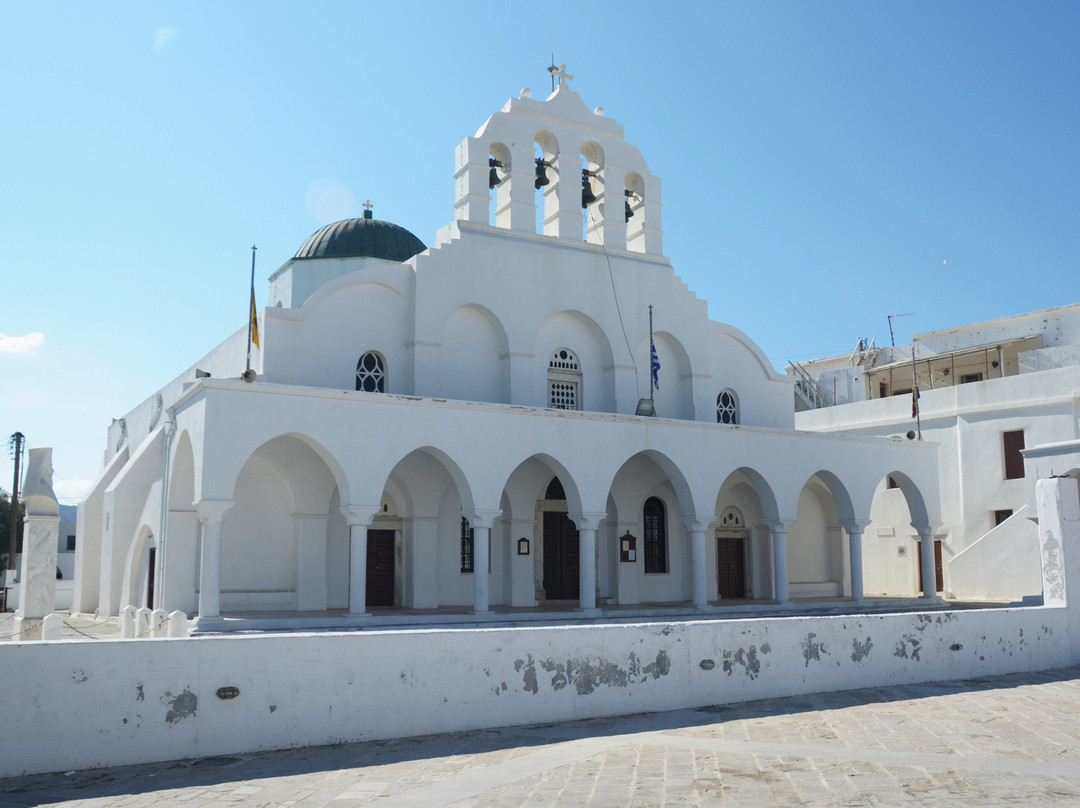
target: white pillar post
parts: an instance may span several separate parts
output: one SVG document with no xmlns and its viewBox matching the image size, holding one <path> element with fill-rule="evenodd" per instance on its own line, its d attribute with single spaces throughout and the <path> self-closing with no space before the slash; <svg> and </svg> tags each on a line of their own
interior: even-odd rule
<svg viewBox="0 0 1080 808">
<path fill-rule="evenodd" d="M 707 596 L 706 577 L 707 573 L 706 558 L 705 533 L 709 523 L 714 519 L 710 516 L 683 517 L 682 521 L 689 534 L 691 554 L 691 599 L 694 606 L 700 608 L 707 606 Z"/>
<path fill-rule="evenodd" d="M 866 526 L 870 523 L 867 521 L 855 521 L 842 524 L 847 533 L 849 542 L 849 555 L 851 596 L 853 600 L 859 601 L 864 599 L 864 581 L 862 547 L 862 539 Z"/>
<path fill-rule="evenodd" d="M 472 613 L 482 615 L 491 613 L 489 605 L 490 575 L 489 570 L 490 533 L 492 525 L 501 515 L 501 509 L 476 509 L 463 513 L 473 531 L 473 606 Z"/>
<path fill-rule="evenodd" d="M 375 515 L 380 512 L 382 506 L 361 506 L 345 505 L 340 508 L 350 529 L 350 554 L 349 601 L 348 614 L 353 617 L 366 615 L 367 541 L 367 531 Z"/>
<path fill-rule="evenodd" d="M 224 519 L 227 512 L 233 505 L 233 501 L 215 500 L 203 500 L 196 504 L 196 510 L 201 528 L 200 575 L 198 614 L 200 618 L 220 617 L 221 563 L 221 545 Z"/>
<path fill-rule="evenodd" d="M 922 598 L 935 598 L 937 593 L 936 580 L 934 534 L 940 523 L 930 523 L 916 524 L 912 523 L 912 527 L 916 530 L 920 537 L 920 568 L 922 573 L 923 585 Z"/>
<path fill-rule="evenodd" d="M 606 517 L 606 513 L 595 512 L 593 513 L 569 513 L 568 518 L 578 527 L 579 537 L 579 611 L 588 615 L 600 614 L 596 604 L 596 535 L 600 524 Z"/>
<path fill-rule="evenodd" d="M 780 603 L 788 603 L 788 573 L 786 551 L 786 536 L 795 519 L 781 519 L 770 521 L 765 523 L 772 536 L 773 554 L 774 598 Z"/>
</svg>

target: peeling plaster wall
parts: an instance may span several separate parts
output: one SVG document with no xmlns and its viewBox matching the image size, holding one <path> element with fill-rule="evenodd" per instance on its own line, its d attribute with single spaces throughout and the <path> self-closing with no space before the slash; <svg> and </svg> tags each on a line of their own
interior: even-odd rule
<svg viewBox="0 0 1080 808">
<path fill-rule="evenodd" d="M 0 649 L 0 668 L 6 679 L 20 682 L 20 696 L 4 708 L 7 734 L 22 739 L 0 756 L 0 776 L 393 737 L 599 716 L 668 710 L 812 692 L 989 675 L 1067 666 L 1080 661 L 1068 640 L 1068 610 L 1061 606 L 931 613 L 471 630 L 388 631 L 186 639 L 4 644 Z M 239 688 L 238 698 L 221 701 L 215 691 L 228 686 Z"/>
</svg>

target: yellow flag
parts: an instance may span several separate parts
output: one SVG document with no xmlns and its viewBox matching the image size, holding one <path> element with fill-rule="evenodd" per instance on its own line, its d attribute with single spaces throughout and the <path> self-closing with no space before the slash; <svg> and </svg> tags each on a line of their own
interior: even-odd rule
<svg viewBox="0 0 1080 808">
<path fill-rule="evenodd" d="M 255 300 L 254 289 L 252 289 L 251 298 L 250 317 L 251 343 L 258 347 L 260 347 L 257 319 L 257 312 Z"/>
</svg>

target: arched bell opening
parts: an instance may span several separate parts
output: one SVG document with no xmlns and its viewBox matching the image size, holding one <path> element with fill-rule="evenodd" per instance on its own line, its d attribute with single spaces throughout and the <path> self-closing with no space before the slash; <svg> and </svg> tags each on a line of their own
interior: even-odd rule
<svg viewBox="0 0 1080 808">
<path fill-rule="evenodd" d="M 534 201 L 536 209 L 536 232 L 554 236 L 558 235 L 558 219 L 559 207 L 557 191 L 558 177 L 556 170 L 556 163 L 558 155 L 558 141 L 552 133 L 547 131 L 538 131 L 534 137 Z"/>
<path fill-rule="evenodd" d="M 510 228 L 510 223 L 509 217 L 510 213 L 511 189 L 510 174 L 512 168 L 511 151 L 504 143 L 494 142 L 489 146 L 488 169 L 488 186 L 490 203 L 494 204 L 494 221 L 496 226 Z"/>
<path fill-rule="evenodd" d="M 604 192 L 604 179 L 603 175 L 605 162 L 604 149 L 594 141 L 584 141 L 581 147 L 581 158 L 582 162 L 581 181 L 582 240 L 591 243 L 603 243 L 603 210 L 600 203 Z"/>
</svg>

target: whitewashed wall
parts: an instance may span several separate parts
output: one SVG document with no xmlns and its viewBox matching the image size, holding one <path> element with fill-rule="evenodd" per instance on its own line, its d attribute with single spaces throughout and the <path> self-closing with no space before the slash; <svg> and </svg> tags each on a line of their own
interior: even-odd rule
<svg viewBox="0 0 1080 808">
<path fill-rule="evenodd" d="M 1072 665 L 1078 661 L 1070 649 L 1065 607 L 913 614 L 473 630 L 392 631 L 247 637 L 10 644 L 0 650 L 4 679 L 20 682 L 20 696 L 4 707 L 6 732 L 21 739 L 0 755 L 0 776 L 230 753 L 683 708 L 811 692 L 988 675 Z M 218 687 L 239 687 L 239 697 L 225 702 L 215 696 Z"/>
</svg>

